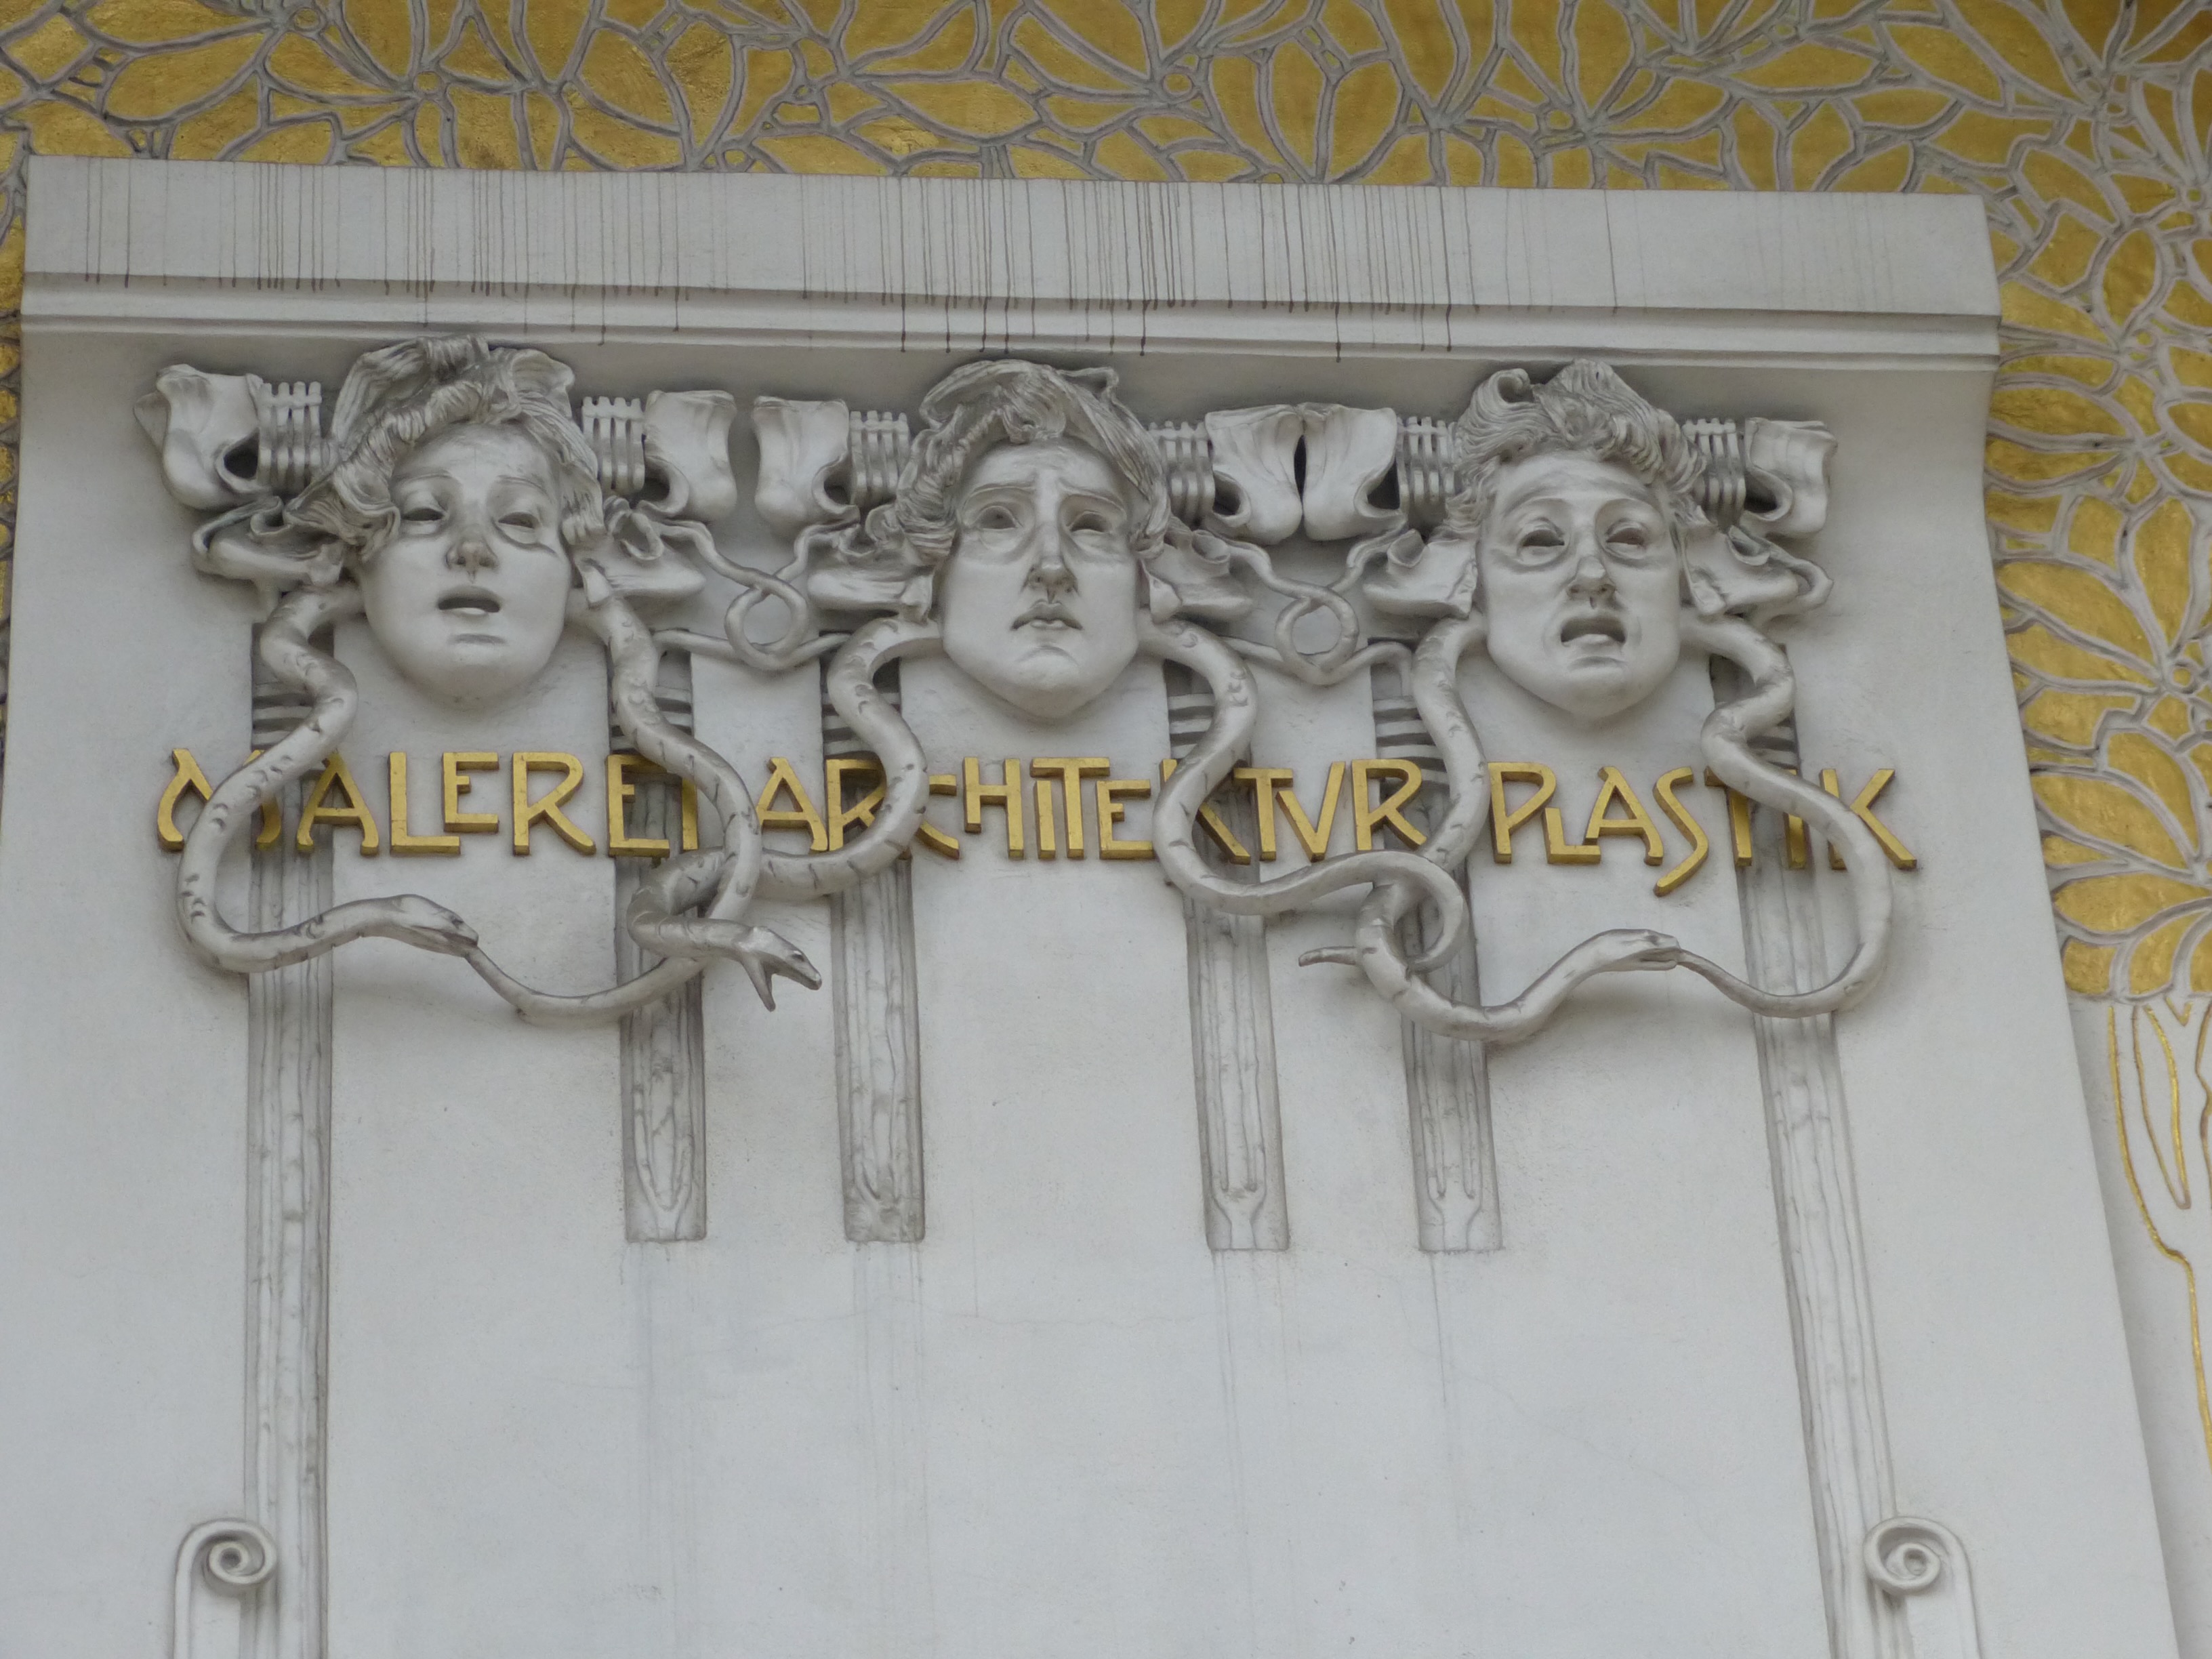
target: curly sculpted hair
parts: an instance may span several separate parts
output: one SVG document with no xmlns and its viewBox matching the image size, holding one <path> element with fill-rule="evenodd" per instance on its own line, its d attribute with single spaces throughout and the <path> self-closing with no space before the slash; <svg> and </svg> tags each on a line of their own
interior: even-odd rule
<svg viewBox="0 0 2212 1659">
<path fill-rule="evenodd" d="M 1130 538 L 1136 558 L 1148 565 L 1163 549 L 1171 519 L 1164 465 L 1153 440 L 1139 420 L 1112 395 L 1116 378 L 1110 369 L 1063 371 L 1034 362 L 1008 359 L 973 362 L 954 371 L 931 389 L 921 408 L 925 429 L 916 437 L 896 497 L 870 515 L 870 540 L 903 546 L 909 564 L 933 568 L 951 556 L 957 532 L 956 509 L 963 483 L 975 463 L 996 447 L 1069 440 L 1096 451 L 1121 481 L 1132 514 Z"/>
<path fill-rule="evenodd" d="M 1646 481 L 1678 529 L 1705 521 L 1693 491 L 1705 469 L 1702 457 L 1673 416 L 1648 402 L 1601 362 L 1575 359 L 1542 385 L 1534 385 L 1525 369 L 1502 370 L 1480 385 L 1452 433 L 1456 486 L 1447 505 L 1447 524 L 1455 532 L 1471 538 L 1478 533 L 1492 505 L 1498 477 L 1506 466 L 1534 456 L 1571 452 L 1618 465 Z"/>
<path fill-rule="evenodd" d="M 335 540 L 356 568 L 368 563 L 395 533 L 399 517 L 390 492 L 392 475 L 405 457 L 428 440 L 464 423 L 505 427 L 520 432 L 546 456 L 556 484 L 562 545 L 573 552 L 606 534 L 605 503 L 593 454 L 571 411 L 571 370 L 535 349 L 494 347 L 473 336 L 413 339 L 365 354 L 353 366 L 337 396 L 330 435 L 337 459 L 293 502 L 285 515 L 289 525 Z"/>
</svg>

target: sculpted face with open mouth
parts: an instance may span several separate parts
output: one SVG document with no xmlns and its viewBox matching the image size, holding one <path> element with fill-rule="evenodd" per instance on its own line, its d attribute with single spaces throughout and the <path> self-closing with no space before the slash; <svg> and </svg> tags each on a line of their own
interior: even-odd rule
<svg viewBox="0 0 2212 1659">
<path fill-rule="evenodd" d="M 1650 485 L 1624 467 L 1585 454 L 1562 453 L 1535 455 L 1501 468 L 1477 550 L 1491 657 L 1508 677 L 1531 694 L 1585 720 L 1605 719 L 1638 703 L 1668 678 L 1680 656 L 1680 566 L 1674 526 Z"/>
<path fill-rule="evenodd" d="M 450 427 L 423 441 L 395 468 L 389 488 L 398 520 L 391 538 L 365 562 L 362 582 L 368 622 L 379 641 L 409 680 L 456 702 L 488 702 L 507 696 L 536 677 L 550 659 L 562 634 L 572 567 L 561 542 L 559 495 L 550 461 L 529 437 L 514 428 L 471 423 Z"/>
<path fill-rule="evenodd" d="M 941 584 L 942 630 L 945 654 L 971 677 L 1014 707 L 1040 718 L 1060 719 L 1089 703 L 1113 684 L 1137 653 L 1139 567 L 1131 545 L 1129 508 L 1107 460 L 1083 444 L 1058 441 L 1000 446 L 977 460 L 961 489 L 956 510 L 957 539 Z"/>
</svg>

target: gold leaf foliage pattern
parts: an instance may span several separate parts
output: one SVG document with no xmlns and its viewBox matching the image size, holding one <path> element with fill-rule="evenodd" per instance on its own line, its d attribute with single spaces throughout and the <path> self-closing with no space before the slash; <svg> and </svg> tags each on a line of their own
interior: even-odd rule
<svg viewBox="0 0 2212 1659">
<path fill-rule="evenodd" d="M 14 484 L 22 159 L 33 153 L 495 168 L 716 170 L 1517 186 L 1948 191 L 1984 202 L 2003 287 L 2003 352 L 1986 454 L 1991 533 L 2069 985 L 2132 1001 L 2212 991 L 2212 5 L 2178 0 L 0 0 L 0 629 Z"/>
</svg>

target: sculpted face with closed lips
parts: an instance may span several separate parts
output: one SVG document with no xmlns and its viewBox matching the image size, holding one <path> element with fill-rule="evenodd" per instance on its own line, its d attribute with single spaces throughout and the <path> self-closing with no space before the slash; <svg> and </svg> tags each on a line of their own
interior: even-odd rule
<svg viewBox="0 0 2212 1659">
<path fill-rule="evenodd" d="M 375 637 L 410 681 L 458 702 L 488 702 L 505 698 L 531 681 L 549 663 L 563 629 L 572 566 L 562 543 L 560 492 L 551 461 L 528 435 L 511 426 L 466 423 L 447 428 L 425 440 L 401 460 L 392 473 L 389 495 L 398 520 L 388 539 L 365 560 L 361 580 L 368 621 Z"/>
<path fill-rule="evenodd" d="M 1042 719 L 1060 719 L 1086 705 L 1112 684 L 1137 654 L 1140 570 L 1131 544 L 1131 512 L 1113 469 L 1095 450 L 1065 439 L 999 446 L 988 451 L 972 466 L 954 501 L 955 541 L 939 587 L 944 649 L 965 672 L 1016 708 Z"/>
<path fill-rule="evenodd" d="M 1638 703 L 1665 680 L 1680 657 L 1680 565 L 1676 538 L 1668 514 L 1646 481 L 1617 464 L 1572 452 L 1540 454 L 1506 465 L 1498 472 L 1477 551 L 1491 656 L 1510 678 L 1535 696 L 1586 720 L 1607 718 Z"/>
</svg>

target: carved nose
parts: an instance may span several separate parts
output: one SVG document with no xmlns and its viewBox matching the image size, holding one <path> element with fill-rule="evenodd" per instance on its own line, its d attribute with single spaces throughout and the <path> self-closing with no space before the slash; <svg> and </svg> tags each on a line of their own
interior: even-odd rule
<svg viewBox="0 0 2212 1659">
<path fill-rule="evenodd" d="M 460 538 L 448 560 L 449 564 L 457 565 L 473 580 L 482 569 L 494 565 L 497 562 L 487 540 L 479 535 L 470 533 Z"/>
<path fill-rule="evenodd" d="M 1056 527 L 1048 527 L 1040 533 L 1037 556 L 1032 568 L 1032 579 L 1049 593 L 1057 594 L 1073 589 L 1075 579 L 1066 562 L 1062 532 Z"/>
<path fill-rule="evenodd" d="M 1613 586 L 1612 574 L 1595 541 L 1586 541 L 1580 546 L 1570 590 L 1578 595 L 1595 595 L 1610 592 Z"/>
</svg>

